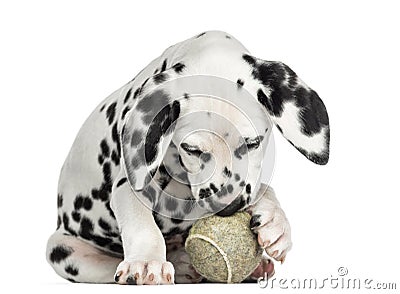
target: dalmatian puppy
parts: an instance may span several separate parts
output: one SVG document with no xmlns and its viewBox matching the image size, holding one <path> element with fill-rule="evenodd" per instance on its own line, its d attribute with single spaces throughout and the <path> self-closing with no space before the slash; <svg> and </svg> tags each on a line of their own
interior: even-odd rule
<svg viewBox="0 0 400 294">
<path fill-rule="evenodd" d="M 252 216 L 250 224 L 269 257 L 264 259 L 249 279 L 273 274 L 273 259 L 283 262 L 291 246 L 290 225 L 272 189 L 260 180 L 263 162 L 273 124 L 291 144 L 307 158 L 316 164 L 326 164 L 329 157 L 329 120 L 325 106 L 315 91 L 310 88 L 287 66 L 280 62 L 266 61 L 252 56 L 243 45 L 229 34 L 211 30 L 170 47 L 158 58 L 153 61 L 132 80 L 105 99 L 92 113 L 81 128 L 62 168 L 58 191 L 58 218 L 57 231 L 49 238 L 46 255 L 48 262 L 61 277 L 76 282 L 134 284 L 153 284 L 194 283 L 203 280 L 192 267 L 183 245 L 189 229 L 197 219 L 212 214 L 228 216 L 238 211 L 248 211 Z"/>
</svg>

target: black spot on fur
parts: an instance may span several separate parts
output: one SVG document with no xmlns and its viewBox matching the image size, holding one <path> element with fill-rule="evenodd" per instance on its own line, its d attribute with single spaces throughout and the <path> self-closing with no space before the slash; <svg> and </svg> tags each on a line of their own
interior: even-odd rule
<svg viewBox="0 0 400 294">
<path fill-rule="evenodd" d="M 239 184 L 239 186 L 244 187 L 245 186 L 245 182 L 243 181 L 242 180 Z"/>
<path fill-rule="evenodd" d="M 111 155 L 111 159 L 117 167 L 119 165 L 120 161 L 120 157 L 117 153 L 117 151 L 113 150 Z"/>
<path fill-rule="evenodd" d="M 102 218 L 101 217 L 98 221 L 99 226 L 105 231 L 107 232 L 111 231 L 111 225 L 106 221 Z"/>
<path fill-rule="evenodd" d="M 215 193 L 219 192 L 218 191 L 218 188 L 212 183 L 210 185 L 210 189 Z"/>
<path fill-rule="evenodd" d="M 254 138 L 245 138 L 245 143 L 248 151 L 251 151 L 257 149 L 259 147 L 261 143 L 264 138 L 264 136 L 258 136 Z"/>
<path fill-rule="evenodd" d="M 322 127 L 329 125 L 329 120 L 324 104 L 315 91 L 311 90 L 303 92 L 303 97 L 307 95 L 309 101 L 306 106 L 302 108 L 300 119 L 302 123 L 302 132 L 308 136 L 311 136 L 320 132 Z M 295 95 L 300 95 L 298 90 L 296 90 Z"/>
<path fill-rule="evenodd" d="M 121 178 L 118 182 L 116 186 L 117 188 L 121 186 L 122 185 L 127 182 L 127 178 L 126 177 L 122 177 L 124 178 Z"/>
<path fill-rule="evenodd" d="M 120 157 L 121 151 L 121 144 L 118 131 L 117 124 L 118 123 L 115 123 L 112 128 L 112 138 L 113 142 L 115 142 L 117 146 L 117 151 L 118 157 Z"/>
<path fill-rule="evenodd" d="M 110 244 L 108 248 L 112 251 L 118 253 L 123 254 L 123 248 L 121 244 L 115 243 L 111 243 L 113 244 Z"/>
<path fill-rule="evenodd" d="M 208 162 L 211 158 L 211 154 L 207 152 L 203 152 L 200 156 L 200 159 L 204 162 Z"/>
<path fill-rule="evenodd" d="M 161 189 L 164 190 L 167 186 L 171 180 L 171 177 L 168 172 L 166 168 L 163 164 L 161 164 L 158 169 L 160 174 L 159 183 Z"/>
<path fill-rule="evenodd" d="M 225 166 L 223 172 L 224 175 L 230 178 L 232 176 L 232 172 Z"/>
<path fill-rule="evenodd" d="M 104 232 L 104 234 L 105 236 L 115 238 L 120 237 L 120 234 L 117 232 L 109 231 L 111 232 Z"/>
<path fill-rule="evenodd" d="M 170 130 L 169 129 L 178 117 L 180 112 L 180 105 L 178 101 L 174 101 L 172 105 L 168 105 L 161 109 L 157 114 L 149 127 L 146 137 L 145 142 L 145 158 L 146 164 L 151 164 L 155 160 L 158 150 L 158 144 L 160 140 L 162 135 L 167 134 Z"/>
<path fill-rule="evenodd" d="M 167 64 L 167 59 L 165 59 L 162 64 L 160 72 L 161 71 L 162 72 L 166 70 Z"/>
<path fill-rule="evenodd" d="M 79 196 L 78 194 L 74 201 L 74 209 L 77 210 L 81 209 L 83 205 L 84 199 L 84 197 L 83 196 L 79 194 Z"/>
<path fill-rule="evenodd" d="M 235 180 L 236 181 L 240 181 L 240 175 L 236 173 L 234 176 Z"/>
<path fill-rule="evenodd" d="M 108 119 L 108 123 L 111 125 L 114 120 L 116 111 L 116 107 L 117 103 L 115 102 L 111 104 L 110 104 L 108 108 L 107 109 L 106 116 Z"/>
<path fill-rule="evenodd" d="M 63 198 L 62 194 L 58 194 L 57 199 L 57 207 L 60 208 L 62 207 L 63 203 Z"/>
<path fill-rule="evenodd" d="M 244 54 L 243 57 L 244 60 L 251 65 L 253 65 L 253 67 L 256 63 L 256 62 L 255 58 L 247 54 Z"/>
<path fill-rule="evenodd" d="M 180 73 L 185 69 L 185 65 L 182 63 L 176 63 L 173 67 L 174 71 L 179 74 Z"/>
<path fill-rule="evenodd" d="M 127 106 L 123 109 L 122 113 L 121 118 L 123 121 L 127 113 L 130 109 L 130 108 L 131 107 Z"/>
<path fill-rule="evenodd" d="M 75 280 L 71 278 L 67 278 L 68 281 L 72 283 L 76 283 L 76 281 Z"/>
<path fill-rule="evenodd" d="M 244 143 L 239 146 L 239 147 L 234 150 L 234 156 L 239 159 L 242 159 L 242 156 L 246 154 L 247 152 L 247 147 L 245 143 Z"/>
<path fill-rule="evenodd" d="M 127 92 L 124 99 L 123 103 L 125 104 L 129 99 L 131 95 L 132 89 L 131 87 Z"/>
<path fill-rule="evenodd" d="M 143 90 L 149 79 L 148 77 L 142 84 L 141 87 L 141 92 Z"/>
<path fill-rule="evenodd" d="M 60 227 L 62 222 L 60 215 L 58 215 L 57 218 L 57 231 Z"/>
<path fill-rule="evenodd" d="M 249 194 L 251 193 L 251 184 L 247 184 L 245 190 L 246 188 L 246 193 Z"/>
<path fill-rule="evenodd" d="M 86 217 L 82 217 L 80 224 L 80 228 L 79 235 L 84 238 L 90 240 L 92 239 L 93 227 L 93 223 L 90 219 Z"/>
<path fill-rule="evenodd" d="M 238 79 L 237 82 L 237 84 L 239 88 L 243 87 L 244 83 L 244 81 L 240 79 Z"/>
<path fill-rule="evenodd" d="M 134 96 L 133 96 L 135 100 L 137 97 L 141 92 L 141 91 L 140 87 L 136 89 L 134 93 Z"/>
<path fill-rule="evenodd" d="M 273 113 L 273 107 L 269 99 L 262 90 L 263 89 L 259 89 L 257 92 L 258 101 L 271 113 Z"/>
<path fill-rule="evenodd" d="M 77 276 L 79 272 L 78 268 L 75 267 L 71 265 L 67 265 L 65 268 L 65 272 L 73 276 Z"/>
<path fill-rule="evenodd" d="M 109 192 L 106 188 L 106 187 L 103 183 L 100 189 L 92 189 L 91 193 L 93 198 L 95 199 L 99 199 L 103 201 L 107 201 L 109 198 Z"/>
<path fill-rule="evenodd" d="M 83 203 L 83 208 L 86 210 L 91 210 L 92 206 L 93 206 L 93 202 L 89 197 L 85 197 Z"/>
<path fill-rule="evenodd" d="M 226 35 L 225 38 L 230 39 L 232 38 L 228 35 Z"/>
<path fill-rule="evenodd" d="M 103 104 L 100 109 L 100 111 L 101 113 L 104 109 L 106 105 L 104 104 Z"/>
<path fill-rule="evenodd" d="M 51 252 L 49 257 L 51 262 L 53 263 L 57 263 L 57 264 L 64 260 L 71 255 L 74 251 L 72 247 L 69 247 L 64 245 L 61 245 L 54 247 Z"/>
<path fill-rule="evenodd" d="M 98 157 L 98 162 L 101 166 L 104 162 L 104 156 L 100 154 Z"/>
<path fill-rule="evenodd" d="M 227 189 L 228 193 L 232 193 L 233 191 L 233 187 L 230 183 L 227 187 Z"/>
<path fill-rule="evenodd" d="M 164 73 L 160 73 L 158 74 L 154 76 L 153 75 L 153 80 L 156 85 L 157 85 L 164 82 L 168 79 L 168 75 Z"/>
<path fill-rule="evenodd" d="M 115 219 L 115 216 L 110 206 L 110 202 L 108 200 L 106 203 L 105 201 L 105 206 L 108 211 L 109 211 L 110 216 L 114 219 Z"/>
<path fill-rule="evenodd" d="M 103 172 L 104 180 L 106 183 L 110 183 L 112 182 L 111 173 L 111 164 L 109 162 L 105 162 L 107 163 L 104 163 L 103 168 Z"/>
<path fill-rule="evenodd" d="M 200 189 L 199 192 L 199 198 L 202 199 L 206 198 L 210 196 L 211 196 L 211 192 L 209 188 L 205 188 L 207 189 Z"/>
<path fill-rule="evenodd" d="M 102 156 L 109 157 L 110 153 L 110 149 L 106 141 L 106 139 L 103 139 L 100 144 L 102 154 L 104 155 Z"/>
<path fill-rule="evenodd" d="M 63 214 L 62 221 L 64 228 L 69 234 L 73 236 L 77 236 L 77 234 L 73 229 L 69 227 L 69 219 L 68 215 L 64 212 Z"/>
<path fill-rule="evenodd" d="M 101 236 L 95 235 L 91 235 L 91 240 L 92 240 L 98 245 L 102 247 L 103 247 L 111 243 L 112 241 L 112 239 L 103 237 Z"/>
<path fill-rule="evenodd" d="M 81 214 L 77 211 L 73 211 L 71 214 L 72 218 L 74 221 L 79 223 L 81 219 Z"/>
</svg>

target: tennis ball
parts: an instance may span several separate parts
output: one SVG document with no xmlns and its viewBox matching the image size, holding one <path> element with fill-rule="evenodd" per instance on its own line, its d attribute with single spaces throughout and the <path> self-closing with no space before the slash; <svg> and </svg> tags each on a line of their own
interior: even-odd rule
<svg viewBox="0 0 400 294">
<path fill-rule="evenodd" d="M 239 283 L 248 277 L 254 271 L 261 261 L 262 257 L 262 249 L 258 244 L 255 234 L 251 230 L 249 225 L 251 217 L 247 212 L 239 212 L 227 217 L 213 216 L 197 220 L 192 227 L 186 240 L 185 247 L 193 265 L 197 272 L 210 281 L 228 283 Z"/>
</svg>

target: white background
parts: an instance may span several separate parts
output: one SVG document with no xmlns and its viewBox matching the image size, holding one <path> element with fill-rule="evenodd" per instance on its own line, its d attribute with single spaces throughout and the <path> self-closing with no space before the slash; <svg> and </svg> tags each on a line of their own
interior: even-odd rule
<svg viewBox="0 0 400 294">
<path fill-rule="evenodd" d="M 53 293 L 129 291 L 152 292 L 167 291 L 181 292 L 209 290 L 266 293 L 267 289 L 260 289 L 255 285 L 207 285 L 164 287 L 127 287 L 112 285 L 85 285 L 68 283 L 56 275 L 45 260 L 46 239 L 56 228 L 56 197 L 58 173 L 78 130 L 88 115 L 102 99 L 129 80 L 150 61 L 170 45 L 209 29 L 224 30 L 236 37 L 257 57 L 285 62 L 307 83 L 319 93 L 329 112 L 331 128 L 331 157 L 327 166 L 317 166 L 308 161 L 275 131 L 277 162 L 272 184 L 291 223 L 294 245 L 284 265 L 276 265 L 276 278 L 328 278 L 337 276 L 337 267 L 348 267 L 348 277 L 395 283 L 399 289 L 399 156 L 399 51 L 399 10 L 394 1 L 300 1 L 210 1 L 69 1 L 2 1 L 0 5 L 0 19 L 1 183 L 1 247 L 0 288 L 38 290 L 42 293 Z"/>
</svg>

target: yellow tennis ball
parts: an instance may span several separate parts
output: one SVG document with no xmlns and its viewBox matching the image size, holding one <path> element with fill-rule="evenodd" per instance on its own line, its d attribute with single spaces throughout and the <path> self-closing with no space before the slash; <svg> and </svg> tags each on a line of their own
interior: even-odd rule
<svg viewBox="0 0 400 294">
<path fill-rule="evenodd" d="M 248 277 L 255 269 L 259 264 L 262 258 L 262 249 L 258 244 L 255 234 L 251 230 L 249 225 L 251 217 L 247 212 L 239 212 L 227 217 L 212 216 L 198 220 L 192 227 L 186 240 L 185 247 L 193 265 L 197 272 L 210 281 L 228 283 L 239 283 Z"/>
</svg>

